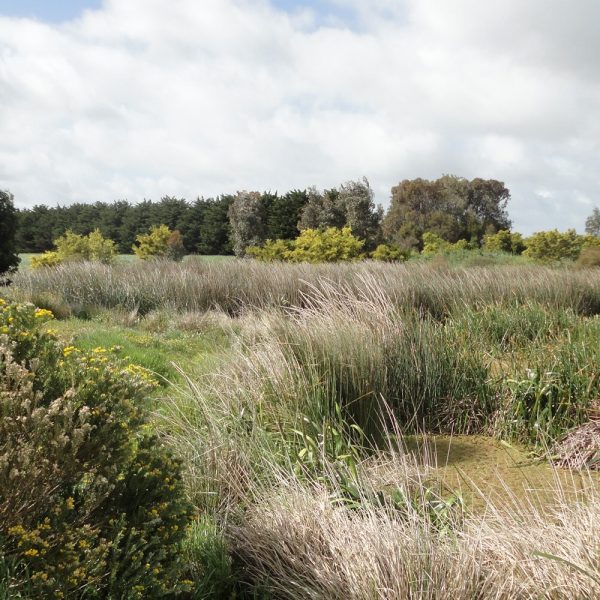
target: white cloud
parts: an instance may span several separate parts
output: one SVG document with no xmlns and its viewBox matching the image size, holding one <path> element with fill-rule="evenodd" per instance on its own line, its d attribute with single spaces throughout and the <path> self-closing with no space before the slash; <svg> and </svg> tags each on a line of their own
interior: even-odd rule
<svg viewBox="0 0 600 600">
<path fill-rule="evenodd" d="M 594 0 L 538 0 L 485 3 L 475 0 L 329 0 L 356 14 L 351 27 L 319 21 L 307 10 L 289 14 L 276 10 L 265 0 L 107 0 L 102 11 L 88 11 L 79 19 L 56 27 L 23 19 L 0 18 L 0 187 L 10 188 L 20 206 L 127 198 L 134 201 L 169 194 L 191 198 L 254 188 L 284 191 L 313 184 L 329 187 L 366 174 L 384 204 L 391 186 L 406 177 L 436 177 L 444 173 L 504 179 L 514 196 L 509 210 L 517 228 L 526 233 L 539 228 L 582 226 L 600 190 L 600 41 L 594 26 L 600 19 L 600 5 Z"/>
</svg>

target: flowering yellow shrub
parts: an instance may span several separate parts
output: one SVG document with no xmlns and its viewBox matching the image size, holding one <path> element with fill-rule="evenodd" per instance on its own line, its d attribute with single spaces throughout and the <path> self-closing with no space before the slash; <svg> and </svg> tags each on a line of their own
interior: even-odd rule
<svg viewBox="0 0 600 600">
<path fill-rule="evenodd" d="M 246 251 L 248 255 L 262 261 L 306 262 L 311 263 L 352 261 L 363 258 L 362 250 L 365 242 L 353 235 L 350 227 L 337 228 L 331 227 L 323 231 L 316 229 L 304 229 L 294 241 L 274 240 L 267 240 L 263 247 L 251 246 Z"/>
<path fill-rule="evenodd" d="M 112 240 L 104 238 L 101 231 L 97 229 L 87 235 L 76 234 L 69 230 L 54 241 L 55 250 L 51 250 L 31 259 L 31 267 L 35 269 L 43 267 L 51 267 L 59 265 L 67 261 L 97 261 L 106 264 L 110 264 L 114 261 L 117 251 L 116 245 Z"/>
<path fill-rule="evenodd" d="M 145 424 L 144 399 L 153 384 L 149 373 L 119 359 L 112 349 L 97 348 L 90 352 L 61 344 L 45 325 L 52 317 L 51 312 L 28 304 L 10 304 L 0 299 L 0 562 L 18 565 L 3 584 L 36 598 L 158 598 L 181 589 L 179 566 L 179 548 L 189 517 L 189 508 L 183 497 L 179 463 L 147 431 Z"/>
</svg>

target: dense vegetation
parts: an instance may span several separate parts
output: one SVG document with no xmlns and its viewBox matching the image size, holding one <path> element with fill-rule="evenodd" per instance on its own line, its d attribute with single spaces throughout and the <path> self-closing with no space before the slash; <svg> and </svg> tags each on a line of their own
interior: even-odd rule
<svg viewBox="0 0 600 600">
<path fill-rule="evenodd" d="M 365 250 L 372 250 L 386 238 L 407 248 L 422 246 L 422 233 L 429 230 L 452 242 L 462 238 L 481 240 L 484 234 L 510 228 L 510 222 L 505 211 L 510 194 L 500 181 L 478 179 L 471 181 L 456 177 L 446 176 L 434 182 L 419 180 L 404 182 L 392 190 L 392 205 L 384 220 L 383 209 L 374 205 L 373 192 L 366 179 L 346 182 L 337 188 L 321 191 L 313 187 L 305 191 L 295 190 L 280 196 L 276 193 L 242 192 L 213 199 L 199 199 L 191 203 L 167 196 L 158 202 L 145 201 L 136 205 L 123 201 L 111 203 L 76 204 L 66 207 L 49 208 L 42 205 L 18 212 L 17 246 L 20 252 L 33 253 L 50 250 L 55 239 L 70 229 L 73 233 L 85 235 L 97 229 L 107 238 L 113 240 L 121 253 L 130 253 L 138 235 L 147 233 L 149 227 L 163 225 L 181 233 L 183 245 L 187 253 L 244 255 L 247 246 L 260 246 L 267 240 L 293 240 L 302 230 L 350 227 L 354 234 L 365 241 Z"/>
<path fill-rule="evenodd" d="M 148 432 L 144 400 L 154 381 L 148 372 L 119 358 L 116 350 L 99 347 L 87 352 L 58 341 L 54 332 L 43 325 L 53 314 L 30 304 L 12 304 L 0 299 L 0 598 L 158 598 L 185 588 L 181 583 L 180 548 L 191 510 L 183 497 L 179 461 Z"/>
<path fill-rule="evenodd" d="M 183 585 L 180 598 L 475 598 L 592 598 L 600 592 L 595 546 L 600 532 L 599 481 L 591 475 L 574 495 L 572 474 L 562 477 L 540 463 L 534 493 L 528 475 L 505 484 L 503 495 L 493 495 L 494 471 L 470 484 L 467 472 L 464 491 L 451 487 L 426 450 L 407 453 L 412 434 L 484 435 L 531 450 L 543 461 L 567 430 L 588 422 L 598 409 L 600 390 L 600 276 L 597 270 L 535 266 L 456 267 L 439 263 L 268 264 L 234 260 L 218 264 L 200 260 L 183 262 L 147 261 L 111 265 L 80 262 L 16 274 L 11 297 L 53 310 L 65 320 L 53 323 L 58 358 L 79 365 L 83 357 L 119 359 L 93 350 L 101 339 L 123 340 L 140 364 L 169 374 L 175 384 L 162 383 L 150 426 L 182 464 L 186 499 L 193 507 L 181 548 L 177 540 L 159 542 L 164 551 L 178 550 L 179 562 L 169 563 Z M 30 557 L 8 554 L 0 583 L 16 581 Z M 137 572 L 142 585 L 153 586 L 152 566 Z M 167 366 L 168 353 L 182 361 L 182 372 Z M 202 355 L 186 353 L 193 346 L 206 349 Z M 152 456 L 162 456 L 162 446 L 155 442 Z M 68 486 L 62 494 L 88 494 Z M 18 339 L 23 327 L 11 325 Z M 531 468 L 515 463 L 510 471 Z"/>
<path fill-rule="evenodd" d="M 368 181 L 349 182 L 334 190 L 295 192 L 283 204 L 277 195 L 245 192 L 212 203 L 214 222 L 229 251 L 260 260 L 182 258 L 190 239 L 205 243 L 200 226 L 162 217 L 136 233 L 132 247 L 141 260 L 114 260 L 123 238 L 105 237 L 106 230 L 67 230 L 54 241 L 54 250 L 31 260 L 51 267 L 17 271 L 0 302 L 0 598 L 123 598 L 405 599 L 566 599 L 599 597 L 600 480 L 594 472 L 561 471 L 561 465 L 596 470 L 600 461 L 600 270 L 600 241 L 591 216 L 585 233 L 541 231 L 526 239 L 511 230 L 505 211 L 508 192 L 499 182 L 444 177 L 432 182 L 418 180 L 397 185 L 388 215 L 375 207 Z M 484 472 L 437 464 L 436 442 L 471 439 L 476 462 L 482 447 L 511 452 L 510 474 L 499 480 L 493 462 Z M 159 205 L 192 209 L 183 201 L 165 199 Z M 441 461 L 452 462 L 451 442 Z"/>
<path fill-rule="evenodd" d="M 240 257 L 250 255 L 264 261 L 330 262 L 368 258 L 385 261 L 404 260 L 415 254 L 432 255 L 477 250 L 526 256 L 537 261 L 550 263 L 565 260 L 576 260 L 584 253 L 583 263 L 590 267 L 599 263 L 593 247 L 600 246 L 597 208 L 586 221 L 586 235 L 578 235 L 575 230 L 538 232 L 526 239 L 510 229 L 511 224 L 506 209 L 511 194 L 501 181 L 477 179 L 472 180 L 446 175 L 434 181 L 407 179 L 392 189 L 391 204 L 386 214 L 374 203 L 372 190 L 367 180 L 346 182 L 337 188 L 321 191 L 313 187 L 305 191 L 293 191 L 281 196 L 276 193 L 242 192 L 212 200 L 199 199 L 193 203 L 167 196 L 157 203 L 146 201 L 135 206 L 126 202 L 82 204 L 50 209 L 44 206 L 18 211 L 11 229 L 15 247 L 21 252 L 47 252 L 35 265 L 56 265 L 69 258 L 109 261 L 116 252 L 134 252 L 141 258 L 160 256 L 180 260 L 187 254 L 235 254 Z"/>
<path fill-rule="evenodd" d="M 0 282 L 1 284 L 3 274 L 15 272 L 19 264 L 19 258 L 17 255 L 17 246 L 15 242 L 15 236 L 17 220 L 17 213 L 14 205 L 14 201 L 13 197 L 10 193 L 0 190 Z"/>
</svg>

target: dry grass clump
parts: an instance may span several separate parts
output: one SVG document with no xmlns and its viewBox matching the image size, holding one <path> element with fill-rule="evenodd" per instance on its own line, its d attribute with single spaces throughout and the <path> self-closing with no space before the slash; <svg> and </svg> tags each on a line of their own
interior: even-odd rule
<svg viewBox="0 0 600 600">
<path fill-rule="evenodd" d="M 556 444 L 552 452 L 553 460 L 554 464 L 560 467 L 581 470 L 585 469 L 600 470 L 600 420 L 594 420 L 575 428 Z"/>
<path fill-rule="evenodd" d="M 431 517 L 431 512 L 414 507 L 402 512 L 390 504 L 363 505 L 359 510 L 333 504 L 328 490 L 315 485 L 302 485 L 296 482 L 271 490 L 245 511 L 241 519 L 226 530 L 230 546 L 252 580 L 259 581 L 276 598 L 355 599 L 491 599 L 495 600 L 596 598 L 600 593 L 600 574 L 598 562 L 598 541 L 600 533 L 600 501 L 595 495 L 577 503 L 563 503 L 544 510 L 537 505 L 498 507 L 489 504 L 486 512 L 462 520 L 448 520 L 448 527 L 440 528 Z"/>
</svg>

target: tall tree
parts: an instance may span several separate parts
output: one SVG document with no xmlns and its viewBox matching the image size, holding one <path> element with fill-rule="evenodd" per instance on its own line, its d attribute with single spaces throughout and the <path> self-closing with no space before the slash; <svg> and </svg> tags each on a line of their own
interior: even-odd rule
<svg viewBox="0 0 600 600">
<path fill-rule="evenodd" d="M 337 189 L 326 190 L 322 193 L 313 187 L 308 190 L 308 198 L 302 209 L 298 227 L 302 230 L 307 229 L 317 229 L 322 230 L 332 227 L 337 228 L 350 227 L 354 235 L 366 241 L 365 249 L 373 249 L 381 240 L 381 222 L 383 215 L 382 207 L 376 207 L 373 200 L 374 196 L 367 179 L 362 180 L 350 181 L 343 184 Z"/>
<path fill-rule="evenodd" d="M 275 195 L 270 203 L 268 208 L 267 227 L 267 238 L 274 240 L 279 239 L 289 240 L 294 239 L 299 235 L 298 223 L 300 219 L 302 209 L 306 205 L 308 198 L 306 191 L 297 190 L 293 190 L 282 196 Z"/>
<path fill-rule="evenodd" d="M 383 215 L 383 208 L 375 206 L 373 192 L 367 179 L 363 178 L 359 181 L 349 181 L 340 186 L 337 204 L 343 211 L 345 215 L 345 225 L 350 227 L 353 235 L 366 241 L 365 249 L 370 250 L 376 247 L 381 241 L 381 222 Z"/>
<path fill-rule="evenodd" d="M 330 227 L 340 228 L 344 226 L 346 222 L 346 215 L 343 207 L 339 205 L 338 200 L 339 193 L 337 189 L 324 190 L 321 194 L 315 187 L 310 187 L 307 193 L 308 197 L 307 201 L 302 210 L 298 226 L 299 230 L 310 229 L 319 229 L 323 230 Z"/>
<path fill-rule="evenodd" d="M 442 209 L 441 200 L 441 186 L 439 182 L 426 180 L 419 178 L 412 180 L 405 180 L 392 188 L 392 195 L 390 207 L 383 221 L 384 234 L 389 240 L 409 248 L 421 247 L 423 233 L 428 230 L 429 218 L 431 214 Z M 433 229 L 433 233 L 439 233 Z"/>
<path fill-rule="evenodd" d="M 228 215 L 229 209 L 235 197 L 231 195 L 223 195 L 216 199 L 200 200 L 204 204 L 203 217 L 198 230 L 199 239 L 197 247 L 197 251 L 201 254 L 208 255 L 227 255 L 232 253 L 231 230 Z"/>
<path fill-rule="evenodd" d="M 600 238 L 600 210 L 598 207 L 594 207 L 591 215 L 586 219 L 585 226 L 585 230 L 587 234 L 595 236 Z"/>
<path fill-rule="evenodd" d="M 10 192 L 0 190 L 0 278 L 6 274 L 10 274 L 16 271 L 20 260 L 16 252 L 15 235 L 17 223 L 17 216 L 14 204 L 14 197 Z"/>
<path fill-rule="evenodd" d="M 511 224 L 506 211 L 506 206 L 510 196 L 510 192 L 501 181 L 476 178 L 471 181 L 455 176 L 446 175 L 434 181 L 419 179 L 402 181 L 399 185 L 392 188 L 392 196 L 390 208 L 383 222 L 384 233 L 388 239 L 407 247 L 422 248 L 422 233 L 431 232 L 451 243 L 463 239 L 480 243 L 484 235 L 510 229 Z"/>
<path fill-rule="evenodd" d="M 267 220 L 266 207 L 263 198 L 259 192 L 251 192 L 243 191 L 237 193 L 229 209 L 229 220 L 230 222 L 233 250 L 236 256 L 244 256 L 246 252 L 246 248 L 250 246 L 259 246 L 265 241 L 267 230 Z"/>
</svg>

